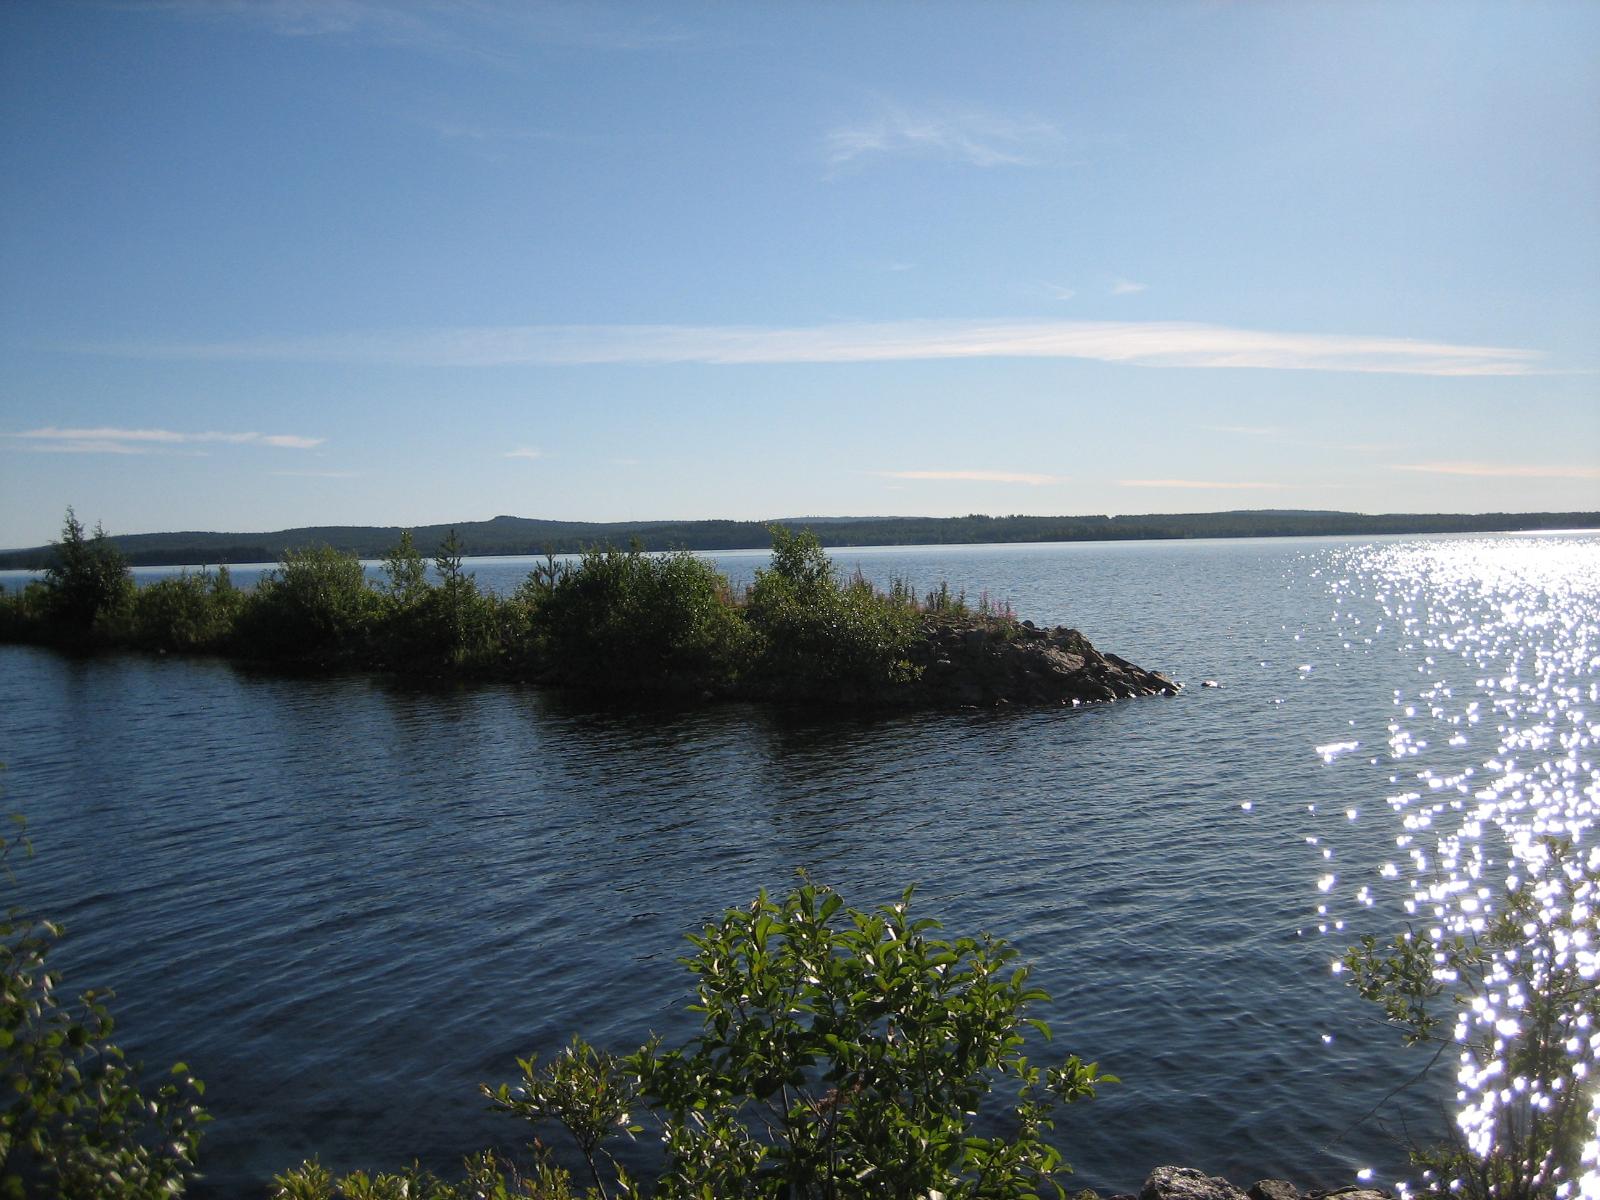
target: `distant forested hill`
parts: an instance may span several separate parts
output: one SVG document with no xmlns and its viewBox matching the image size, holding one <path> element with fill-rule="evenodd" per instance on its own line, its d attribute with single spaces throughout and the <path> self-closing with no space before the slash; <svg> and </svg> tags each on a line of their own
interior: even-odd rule
<svg viewBox="0 0 1600 1200">
<path fill-rule="evenodd" d="M 1512 514 L 1367 514 L 1315 511 L 1250 510 L 1199 514 L 1153 514 L 1133 516 L 1013 516 L 818 518 L 786 519 L 776 522 L 794 528 L 812 526 L 824 544 L 833 547 L 899 544 L 944 544 L 1476 532 L 1600 527 L 1600 512 Z M 491 520 L 414 527 L 416 545 L 428 553 L 454 528 L 467 556 L 566 553 L 609 544 L 625 547 L 636 540 L 646 549 L 719 550 L 768 547 L 767 522 L 714 520 L 594 523 L 498 516 Z M 190 565 L 277 561 L 286 550 L 324 544 L 368 558 L 379 557 L 399 540 L 401 527 L 324 526 L 255 533 L 185 532 L 121 535 L 110 538 L 134 565 Z M 52 562 L 51 546 L 0 551 L 0 568 L 40 568 Z"/>
</svg>

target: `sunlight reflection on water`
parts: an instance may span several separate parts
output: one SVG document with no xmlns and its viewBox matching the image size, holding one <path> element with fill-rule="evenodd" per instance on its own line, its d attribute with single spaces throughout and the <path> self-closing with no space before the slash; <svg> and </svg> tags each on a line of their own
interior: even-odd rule
<svg viewBox="0 0 1600 1200">
<path fill-rule="evenodd" d="M 1454 1038 L 1460 1044 L 1456 1120 L 1463 1139 L 1476 1154 L 1487 1154 L 1502 1130 L 1561 1104 L 1564 1087 L 1587 1088 L 1588 1140 L 1582 1152 L 1582 1178 L 1562 1184 L 1560 1195 L 1600 1196 L 1600 1098 L 1593 1086 L 1600 1036 L 1591 1019 L 1600 953 L 1591 936 L 1600 859 L 1594 826 L 1600 799 L 1600 776 L 1591 758 L 1600 728 L 1590 713 L 1600 690 L 1600 548 L 1593 541 L 1532 539 L 1439 541 L 1344 548 L 1327 555 L 1317 570 L 1336 603 L 1335 628 L 1344 648 L 1390 641 L 1414 666 L 1415 688 L 1394 690 L 1387 759 L 1395 769 L 1387 802 L 1398 824 L 1394 841 L 1404 860 L 1383 866 L 1380 876 L 1405 876 L 1404 916 L 1435 944 L 1435 962 L 1458 936 L 1473 945 L 1520 887 L 1534 900 L 1523 946 L 1489 950 L 1485 992 L 1456 1014 Z M 1508 1067 L 1518 1038 L 1531 1035 L 1532 1000 L 1527 993 L 1561 972 L 1581 982 L 1549 1036 L 1570 1058 L 1571 1081 L 1522 1077 Z M 1371 905 L 1368 884 L 1329 872 L 1317 884 L 1340 902 Z M 1326 764 L 1357 745 L 1338 743 L 1315 747 Z M 1550 839 L 1571 843 L 1573 852 L 1557 858 Z M 1454 981 L 1441 965 L 1435 975 L 1449 987 Z"/>
</svg>

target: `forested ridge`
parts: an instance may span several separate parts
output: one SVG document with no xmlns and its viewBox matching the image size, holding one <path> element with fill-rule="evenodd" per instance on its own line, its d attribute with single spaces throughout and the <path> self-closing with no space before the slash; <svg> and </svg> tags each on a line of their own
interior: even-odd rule
<svg viewBox="0 0 1600 1200">
<path fill-rule="evenodd" d="M 1600 512 L 1441 514 L 1368 514 L 1324 511 L 1248 510 L 1210 513 L 1062 516 L 1031 515 L 938 517 L 793 518 L 776 521 L 693 520 L 596 523 L 499 516 L 489 520 L 413 527 L 413 536 L 423 545 L 439 543 L 454 529 L 464 556 L 574 553 L 597 546 L 638 544 L 644 550 L 722 550 L 767 548 L 771 524 L 814 529 L 825 547 L 1333 535 L 1432 534 L 1600 527 Z M 131 565 L 191 565 L 277 561 L 287 551 L 320 546 L 377 559 L 396 543 L 402 531 L 400 526 L 320 526 L 254 533 L 192 531 L 119 535 L 109 539 Z M 0 569 L 44 569 L 55 559 L 52 546 L 0 551 Z"/>
</svg>

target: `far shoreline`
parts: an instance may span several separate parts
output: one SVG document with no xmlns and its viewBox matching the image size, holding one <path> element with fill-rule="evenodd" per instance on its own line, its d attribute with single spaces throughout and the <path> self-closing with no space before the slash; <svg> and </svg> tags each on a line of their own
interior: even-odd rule
<svg viewBox="0 0 1600 1200">
<path fill-rule="evenodd" d="M 834 543 L 821 532 L 813 529 L 825 550 L 866 553 L 966 551 L 1063 547 L 1103 548 L 1111 546 L 1184 545 L 1203 547 L 1258 541 L 1291 541 L 1324 542 L 1347 540 L 1384 541 L 1421 537 L 1461 538 L 1487 535 L 1537 537 L 1600 535 L 1600 512 L 1592 525 L 1444 530 L 1430 531 L 1303 533 L 1285 532 L 1203 536 L 1070 538 L 1027 541 L 1001 540 L 962 542 L 934 542 Z M 266 572 L 279 566 L 280 557 L 240 560 L 192 557 L 167 561 L 145 561 L 124 553 L 134 571 L 196 571 L 225 566 L 237 572 Z M 643 547 L 645 555 L 666 555 L 683 549 L 699 558 L 767 558 L 772 550 L 769 545 L 700 548 L 683 546 Z M 40 577 L 53 557 L 53 546 L 44 546 L 44 566 L 0 566 L 0 587 Z M 520 552 L 464 553 L 466 564 L 542 560 L 552 552 L 540 550 Z M 600 542 L 590 546 L 553 552 L 557 560 L 577 560 L 589 548 L 603 548 L 616 542 Z M 364 566 L 380 567 L 384 554 L 356 554 Z M 24 551 L 0 551 L 0 564 L 6 563 L 11 555 L 33 554 L 32 549 Z M 128 538 L 166 535 L 124 535 L 109 537 L 114 545 Z"/>
<path fill-rule="evenodd" d="M 1378 514 L 1250 510 L 1225 512 L 1126 516 L 1004 516 L 857 518 L 785 518 L 770 522 L 721 520 L 602 522 L 558 521 L 502 516 L 487 520 L 409 526 L 420 543 L 432 545 L 454 531 L 464 558 L 561 557 L 608 545 L 656 552 L 687 550 L 699 555 L 766 551 L 773 524 L 794 532 L 810 530 L 825 548 L 836 551 L 923 547 L 958 548 L 1070 544 L 1099 545 L 1120 542 L 1208 542 L 1259 539 L 1466 535 L 1496 533 L 1576 534 L 1600 530 L 1600 512 L 1440 514 Z M 378 560 L 399 537 L 403 526 L 307 526 L 260 532 L 172 532 L 114 535 L 108 540 L 133 567 L 236 566 L 272 565 L 288 550 L 324 546 L 368 560 Z M 54 560 L 53 544 L 0 551 L 0 573 L 41 570 Z"/>
</svg>

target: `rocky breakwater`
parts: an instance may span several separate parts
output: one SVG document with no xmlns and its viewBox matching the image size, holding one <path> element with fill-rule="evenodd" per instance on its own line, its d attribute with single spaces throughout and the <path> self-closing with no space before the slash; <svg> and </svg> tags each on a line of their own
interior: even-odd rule
<svg viewBox="0 0 1600 1200">
<path fill-rule="evenodd" d="M 1302 1191 L 1290 1182 L 1279 1179 L 1267 1179 L 1256 1182 L 1247 1189 L 1242 1189 L 1225 1179 L 1207 1175 L 1193 1168 L 1162 1165 L 1150 1173 L 1137 1196 L 1129 1194 L 1116 1194 L 1104 1200 L 1393 1200 L 1392 1194 L 1384 1191 L 1351 1186 L 1333 1190 Z M 1097 1192 L 1087 1189 L 1075 1194 L 1072 1200 L 1103 1200 Z"/>
<path fill-rule="evenodd" d="M 1161 673 L 1141 668 L 1114 654 L 1098 651 L 1080 631 L 1060 626 L 1044 630 L 1027 621 L 991 620 L 953 621 L 944 619 L 927 621 L 909 656 L 917 674 L 921 701 L 937 707 L 1024 705 L 1068 705 L 1162 694 L 1176 694 L 1180 686 Z"/>
</svg>

